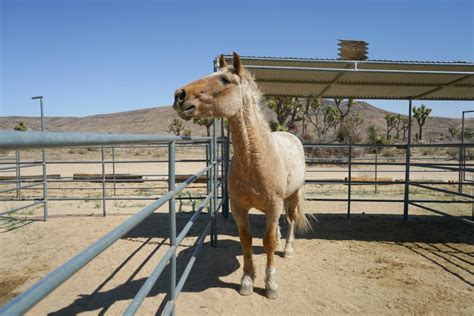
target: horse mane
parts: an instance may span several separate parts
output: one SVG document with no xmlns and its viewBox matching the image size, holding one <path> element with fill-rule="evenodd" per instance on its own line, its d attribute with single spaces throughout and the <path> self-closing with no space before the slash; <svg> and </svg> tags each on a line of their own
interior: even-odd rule
<svg viewBox="0 0 474 316">
<path fill-rule="evenodd" d="M 243 105 L 242 109 L 246 117 L 253 117 L 253 119 L 259 127 L 263 127 L 264 130 L 269 132 L 270 130 L 269 125 L 267 121 L 263 116 L 262 111 L 262 107 L 266 106 L 263 100 L 262 94 L 258 87 L 252 74 L 248 71 L 244 69 L 244 73 L 242 77 L 241 90 L 242 88 Z"/>
</svg>

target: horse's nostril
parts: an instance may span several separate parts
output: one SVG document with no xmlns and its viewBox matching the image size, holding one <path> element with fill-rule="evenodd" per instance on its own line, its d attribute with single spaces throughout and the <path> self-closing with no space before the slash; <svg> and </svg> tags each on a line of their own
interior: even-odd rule
<svg viewBox="0 0 474 316">
<path fill-rule="evenodd" d="M 182 90 L 181 91 L 177 93 L 176 97 L 177 101 L 183 101 L 185 99 L 186 93 L 184 89 Z"/>
</svg>

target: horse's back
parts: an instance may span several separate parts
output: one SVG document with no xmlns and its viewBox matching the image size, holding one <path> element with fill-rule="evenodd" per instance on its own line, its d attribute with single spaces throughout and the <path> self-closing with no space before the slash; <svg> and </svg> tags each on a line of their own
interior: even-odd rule
<svg viewBox="0 0 474 316">
<path fill-rule="evenodd" d="M 288 195 L 296 191 L 304 184 L 305 164 L 305 158 L 303 146 L 300 140 L 293 134 L 285 132 L 273 132 L 272 136 L 277 145 L 280 155 L 287 170 L 287 181 L 288 185 L 287 192 Z"/>
</svg>

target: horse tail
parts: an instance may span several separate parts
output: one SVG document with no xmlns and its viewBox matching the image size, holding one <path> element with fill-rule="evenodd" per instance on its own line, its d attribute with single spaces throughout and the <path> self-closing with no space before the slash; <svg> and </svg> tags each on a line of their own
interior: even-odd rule
<svg viewBox="0 0 474 316">
<path fill-rule="evenodd" d="M 298 202 L 296 215 L 295 220 L 295 226 L 298 233 L 303 234 L 313 230 L 311 223 L 311 221 L 317 221 L 316 217 L 312 214 L 310 214 L 306 213 L 307 208 L 307 204 L 304 195 L 303 187 L 302 189 L 301 187 L 298 193 Z"/>
</svg>

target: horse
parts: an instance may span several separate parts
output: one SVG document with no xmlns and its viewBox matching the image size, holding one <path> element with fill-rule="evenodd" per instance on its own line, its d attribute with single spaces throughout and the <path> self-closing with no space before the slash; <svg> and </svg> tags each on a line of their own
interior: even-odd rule
<svg viewBox="0 0 474 316">
<path fill-rule="evenodd" d="M 244 259 L 243 273 L 239 293 L 243 295 L 253 294 L 253 285 L 256 275 L 252 257 L 252 241 L 248 213 L 253 208 L 265 213 L 266 228 L 263 240 L 263 244 L 267 257 L 267 263 L 265 273 L 265 294 L 267 298 L 274 299 L 278 297 L 278 290 L 274 260 L 275 249 L 280 242 L 279 218 L 284 208 L 289 226 L 283 256 L 292 257 L 295 228 L 299 232 L 305 232 L 312 229 L 305 212 L 303 192 L 305 169 L 305 157 L 302 143 L 295 135 L 285 132 L 271 132 L 259 108 L 262 96 L 251 73 L 243 67 L 239 55 L 234 52 L 232 66 L 228 65 L 222 54 L 219 59 L 219 67 L 218 71 L 190 83 L 175 91 L 173 108 L 181 118 L 187 120 L 198 117 L 227 118 L 233 141 L 234 154 L 228 170 L 228 189 L 232 214 L 238 228 Z"/>
</svg>

